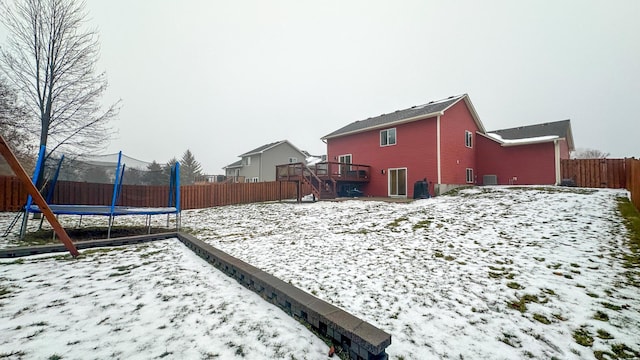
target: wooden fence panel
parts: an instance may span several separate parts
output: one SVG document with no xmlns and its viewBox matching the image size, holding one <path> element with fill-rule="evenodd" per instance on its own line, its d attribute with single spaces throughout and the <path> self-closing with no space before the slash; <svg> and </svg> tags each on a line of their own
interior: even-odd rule
<svg viewBox="0 0 640 360">
<path fill-rule="evenodd" d="M 636 209 L 640 210 L 640 160 L 634 159 L 626 159 L 627 169 L 627 189 L 630 191 L 633 204 L 635 205 Z"/>
<path fill-rule="evenodd" d="M 561 175 L 562 179 L 573 179 L 578 187 L 605 188 L 626 188 L 627 178 L 626 159 L 566 159 L 561 161 Z"/>
<path fill-rule="evenodd" d="M 297 190 L 296 183 L 275 181 L 258 183 L 214 183 L 198 185 L 181 186 L 181 203 L 182 209 L 194 209 L 239 204 L 290 199 L 295 199 Z M 112 200 L 113 184 L 99 184 L 79 182 L 59 181 L 53 193 L 53 203 L 58 204 L 97 205 L 110 205 Z M 168 205 L 168 186 L 153 186 L 123 185 L 118 205 L 124 205 L 140 207 L 163 207 Z M 17 211 L 26 203 L 27 195 L 26 190 L 15 176 L 0 176 L 0 211 Z M 311 194 L 311 188 L 306 184 L 301 184 L 302 195 Z"/>
<path fill-rule="evenodd" d="M 15 176 L 0 176 L 0 211 L 10 211 L 12 212 L 19 211 L 26 202 L 28 196 L 26 189 Z"/>
</svg>

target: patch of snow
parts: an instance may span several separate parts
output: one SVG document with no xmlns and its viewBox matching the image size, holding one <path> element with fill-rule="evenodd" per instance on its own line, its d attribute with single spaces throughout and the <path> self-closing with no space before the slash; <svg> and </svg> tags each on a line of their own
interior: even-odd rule
<svg viewBox="0 0 640 360">
<path fill-rule="evenodd" d="M 521 144 L 525 143 L 544 142 L 557 139 L 560 137 L 553 135 L 543 136 L 527 138 L 517 139 L 503 139 L 499 134 L 495 133 L 488 133 L 486 134 L 499 142 L 506 144 Z"/>
<path fill-rule="evenodd" d="M 455 196 L 445 196 L 405 203 L 353 200 L 339 202 L 250 204 L 184 211 L 181 225 L 195 232 L 199 238 L 357 316 L 392 334 L 392 345 L 386 349 L 392 358 L 420 359 L 433 358 L 498 359 L 530 358 L 595 359 L 594 351 L 612 351 L 611 346 L 620 343 L 640 352 L 640 296 L 628 276 L 639 276 L 637 269 L 624 268 L 624 257 L 631 252 L 625 244 L 627 232 L 616 206 L 617 198 L 628 196 L 624 190 L 511 187 L 464 188 Z M 0 284 L 13 292 L 0 300 L 1 354 L 18 350 L 39 351 L 44 346 L 70 358 L 88 356 L 109 357 L 109 353 L 90 350 L 89 343 L 102 349 L 114 346 L 120 357 L 154 357 L 166 350 L 150 344 L 167 342 L 166 349 L 175 357 L 189 357 L 216 350 L 224 359 L 238 349 L 232 344 L 249 343 L 242 351 L 260 358 L 273 357 L 276 351 L 286 357 L 326 358 L 325 346 L 292 319 L 195 256 L 174 240 L 131 246 L 73 261 L 55 258 L 0 265 Z M 591 348 L 577 344 L 572 334 L 582 328 L 595 338 Z M 145 217 L 118 217 L 118 224 L 144 225 Z M 105 218 L 85 217 L 82 226 L 106 224 Z M 123 276 L 108 276 L 130 265 L 140 265 Z M 274 341 L 262 340 L 256 326 L 269 336 L 279 329 Z M 65 226 L 75 226 L 78 218 L 62 216 Z M 8 224 L 13 214 L 0 214 L 0 225 Z M 597 338 L 597 330 L 609 332 L 614 339 Z M 597 311 L 608 315 L 608 322 L 595 319 Z M 234 312 L 218 310 L 224 300 Z M 4 240 L 4 246 L 16 246 L 15 238 Z M 250 299 L 251 308 L 244 312 L 245 300 Z M 159 216 L 158 223 L 160 227 L 167 217 Z M 79 339 L 77 346 L 64 345 Z M 162 293 L 171 297 L 163 302 Z M 145 306 L 135 311 L 138 302 Z"/>
</svg>

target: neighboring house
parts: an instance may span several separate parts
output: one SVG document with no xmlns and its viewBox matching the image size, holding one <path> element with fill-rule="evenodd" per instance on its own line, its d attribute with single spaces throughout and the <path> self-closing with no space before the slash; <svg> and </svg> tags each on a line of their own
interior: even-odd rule
<svg viewBox="0 0 640 360">
<path fill-rule="evenodd" d="M 496 184 L 509 183 L 508 178 L 518 177 L 518 184 L 535 183 L 541 178 L 546 181 L 547 177 L 538 177 L 539 172 L 547 173 L 547 168 L 541 169 L 539 162 L 555 169 L 557 161 L 555 157 L 548 159 L 541 149 L 556 143 L 560 158 L 565 158 L 565 151 L 562 138 L 570 151 L 573 147 L 570 130 L 561 137 L 556 134 L 544 134 L 558 136 L 554 139 L 546 138 L 533 131 L 517 132 L 511 128 L 496 132 L 502 139 L 488 135 L 468 95 L 455 96 L 368 119 L 354 122 L 321 138 L 326 142 L 329 161 L 366 165 L 370 166 L 370 178 L 367 184 L 362 185 L 361 190 L 369 196 L 413 197 L 413 183 L 426 178 L 430 185 L 430 194 L 439 194 L 464 184 L 481 184 L 477 176 L 496 175 Z M 525 173 L 509 173 L 509 169 L 522 170 L 529 159 L 528 151 L 541 157 L 531 164 L 535 168 Z M 518 136 L 539 138 L 532 142 L 523 141 L 517 146 L 510 146 Z M 559 167 L 552 183 L 558 183 Z M 517 160 L 511 161 L 512 154 Z M 518 160 L 518 167 L 514 164 Z"/>
<path fill-rule="evenodd" d="M 257 182 L 274 181 L 276 176 L 276 165 L 291 163 L 305 163 L 306 155 L 287 140 L 283 140 L 261 146 L 239 156 L 242 159 L 224 167 L 226 178 L 232 178 L 236 181 L 253 182 Z"/>
</svg>

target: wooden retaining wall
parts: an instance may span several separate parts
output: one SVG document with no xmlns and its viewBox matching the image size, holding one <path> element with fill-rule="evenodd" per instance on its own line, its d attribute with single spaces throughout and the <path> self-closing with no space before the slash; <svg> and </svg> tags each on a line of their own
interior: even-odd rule
<svg viewBox="0 0 640 360">
<path fill-rule="evenodd" d="M 288 199 L 295 199 L 297 195 L 296 183 L 276 181 L 272 182 L 248 183 L 217 183 L 181 186 L 181 208 L 185 210 L 237 204 L 241 204 Z M 104 205 L 111 203 L 113 184 L 97 184 L 80 182 L 58 181 L 53 196 L 53 204 Z M 167 206 L 168 200 L 168 186 L 161 186 L 123 185 L 118 205 L 122 205 L 142 207 L 160 207 Z M 0 211 L 18 211 L 25 204 L 27 197 L 26 190 L 15 176 L 0 176 Z M 302 196 L 311 193 L 311 189 L 306 186 L 302 186 Z"/>
</svg>

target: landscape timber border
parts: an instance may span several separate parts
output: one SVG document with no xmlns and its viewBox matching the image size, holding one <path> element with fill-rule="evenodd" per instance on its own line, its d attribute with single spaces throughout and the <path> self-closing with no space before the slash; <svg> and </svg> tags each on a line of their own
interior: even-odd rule
<svg viewBox="0 0 640 360">
<path fill-rule="evenodd" d="M 277 306 L 300 322 L 310 327 L 317 334 L 326 339 L 330 339 L 336 348 L 341 347 L 351 359 L 380 360 L 388 359 L 385 349 L 391 344 L 391 335 L 361 319 L 308 293 L 222 251 L 189 234 L 181 232 L 169 232 L 156 234 L 75 242 L 76 248 L 80 250 L 89 248 L 119 246 L 176 238 L 199 256 L 227 275 L 235 279 L 241 284 L 260 295 L 264 300 Z M 34 255 L 69 251 L 63 244 L 53 245 L 19 247 L 0 249 L 0 258 L 13 258 Z"/>
</svg>

